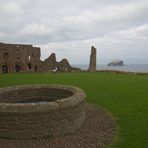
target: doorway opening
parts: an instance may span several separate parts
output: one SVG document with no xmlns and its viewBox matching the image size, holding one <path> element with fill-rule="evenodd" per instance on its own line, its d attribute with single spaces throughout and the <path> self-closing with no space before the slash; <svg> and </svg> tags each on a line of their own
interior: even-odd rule
<svg viewBox="0 0 148 148">
<path fill-rule="evenodd" d="M 28 65 L 29 70 L 31 70 L 31 66 L 32 67 L 30 63 Z"/>
<path fill-rule="evenodd" d="M 34 71 L 37 71 L 37 66 L 35 66 L 34 69 Z"/>
<path fill-rule="evenodd" d="M 20 65 L 16 64 L 15 67 L 15 71 L 18 72 L 20 71 Z"/>
</svg>

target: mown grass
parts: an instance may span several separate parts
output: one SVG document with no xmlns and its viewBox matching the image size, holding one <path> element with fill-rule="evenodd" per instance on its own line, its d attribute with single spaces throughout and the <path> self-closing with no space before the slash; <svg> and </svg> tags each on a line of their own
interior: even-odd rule
<svg viewBox="0 0 148 148">
<path fill-rule="evenodd" d="M 148 76 L 138 76 L 123 74 L 99 73 L 73 73 L 39 74 L 27 73 L 25 74 L 12 74 L 0 75 L 0 87 L 4 87 L 13 85 L 28 84 L 39 84 L 43 83 L 50 84 L 61 84 L 72 85 L 77 86 L 81 88 L 86 92 L 87 98 L 87 102 L 93 103 L 102 106 L 112 113 L 116 120 L 119 126 L 117 135 L 116 139 L 117 141 L 110 146 L 113 148 L 148 148 Z"/>
</svg>

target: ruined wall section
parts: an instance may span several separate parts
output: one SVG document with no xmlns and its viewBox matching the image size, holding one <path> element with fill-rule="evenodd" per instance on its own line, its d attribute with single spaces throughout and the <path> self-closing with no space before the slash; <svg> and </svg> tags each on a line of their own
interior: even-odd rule
<svg viewBox="0 0 148 148">
<path fill-rule="evenodd" d="M 95 47 L 92 46 L 91 51 L 90 58 L 89 69 L 87 69 L 91 72 L 96 72 L 96 52 L 97 52 Z"/>
<path fill-rule="evenodd" d="M 56 61 L 56 54 L 54 53 L 52 53 L 48 58 L 41 62 L 39 67 L 40 71 L 46 72 L 53 71 L 51 72 L 55 71 L 59 71 L 62 72 L 67 71 L 71 71 L 72 68 L 67 59 L 63 59 L 59 62 Z"/>
<path fill-rule="evenodd" d="M 13 44 L 8 44 L 0 43 L 0 73 L 22 72 L 27 72 L 31 71 L 32 72 L 36 71 L 41 72 L 49 72 L 49 71 L 53 72 L 58 71 L 62 72 L 71 71 L 79 71 L 81 70 L 77 68 L 73 68 L 69 63 L 67 59 L 64 59 L 60 61 L 61 62 L 56 61 L 56 57 L 55 53 L 52 53 L 48 58 L 43 61 L 40 60 L 40 55 L 41 55 L 39 47 L 34 47 L 31 45 Z"/>
<path fill-rule="evenodd" d="M 39 67 L 39 71 L 44 72 L 53 71 L 55 69 L 56 65 L 56 57 L 55 53 L 52 53 L 48 58 L 41 62 Z"/>
<path fill-rule="evenodd" d="M 32 45 L 13 44 L 6 44 L 0 43 L 0 73 L 15 72 L 20 72 L 33 71 L 35 70 L 35 66 L 37 66 L 36 69 L 37 71 L 37 68 L 40 62 L 40 48 L 33 47 Z"/>
<path fill-rule="evenodd" d="M 13 63 L 20 66 L 20 71 L 22 72 L 31 70 L 28 65 L 32 59 L 32 55 L 31 57 L 32 53 L 32 45 L 18 45 L 14 48 L 15 54 L 13 54 L 15 60 L 13 61 L 16 63 Z M 16 71 L 15 69 L 14 71 Z"/>
<path fill-rule="evenodd" d="M 33 47 L 32 53 L 31 64 L 33 68 L 32 67 L 32 71 L 39 71 L 39 66 L 41 62 L 40 57 L 41 57 L 40 48 L 38 47 Z"/>
<path fill-rule="evenodd" d="M 59 71 L 71 71 L 72 69 L 72 68 L 67 59 L 63 59 L 59 62 L 57 62 L 57 66 Z"/>
</svg>

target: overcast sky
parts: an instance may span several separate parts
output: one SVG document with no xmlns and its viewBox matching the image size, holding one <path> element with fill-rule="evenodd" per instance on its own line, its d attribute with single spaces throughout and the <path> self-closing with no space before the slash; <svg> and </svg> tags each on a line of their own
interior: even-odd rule
<svg viewBox="0 0 148 148">
<path fill-rule="evenodd" d="M 89 62 L 90 49 L 93 44 L 97 49 L 97 60 L 98 64 L 106 64 L 111 61 L 117 59 L 124 60 L 125 64 L 138 63 L 143 63 L 148 64 L 148 0 L 0 0 L 0 42 L 9 43 L 23 43 L 41 47 L 42 60 L 43 59 L 47 58 L 50 53 L 55 52 L 57 56 L 57 60 L 61 60 L 63 58 L 68 58 L 71 64 L 88 64 Z"/>
</svg>

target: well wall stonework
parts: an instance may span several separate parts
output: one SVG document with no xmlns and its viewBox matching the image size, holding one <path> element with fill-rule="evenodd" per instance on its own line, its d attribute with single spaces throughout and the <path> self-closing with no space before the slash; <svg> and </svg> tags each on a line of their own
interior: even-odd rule
<svg viewBox="0 0 148 148">
<path fill-rule="evenodd" d="M 59 137 L 72 133 L 81 127 L 84 122 L 85 118 L 85 93 L 81 89 L 74 87 L 69 86 L 53 85 L 28 85 L 26 86 L 20 86 L 4 88 L 0 88 L 0 139 L 42 139 L 46 138 Z"/>
</svg>

